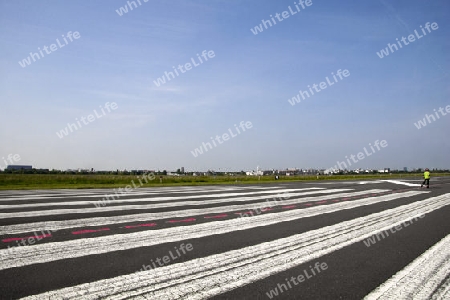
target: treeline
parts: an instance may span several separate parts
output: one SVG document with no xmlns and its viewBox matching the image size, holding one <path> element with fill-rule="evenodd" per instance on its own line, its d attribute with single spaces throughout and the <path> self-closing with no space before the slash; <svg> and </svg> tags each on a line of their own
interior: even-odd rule
<svg viewBox="0 0 450 300">
<path fill-rule="evenodd" d="M 0 173 L 7 174 L 58 174 L 81 175 L 142 175 L 145 173 L 149 173 L 153 172 L 156 175 L 167 175 L 167 171 L 147 171 L 143 170 L 131 171 L 118 171 L 120 170 L 112 171 L 102 171 L 80 170 L 59 170 L 51 169 L 53 170 L 45 169 L 36 169 L 10 169 L 0 170 Z"/>
</svg>

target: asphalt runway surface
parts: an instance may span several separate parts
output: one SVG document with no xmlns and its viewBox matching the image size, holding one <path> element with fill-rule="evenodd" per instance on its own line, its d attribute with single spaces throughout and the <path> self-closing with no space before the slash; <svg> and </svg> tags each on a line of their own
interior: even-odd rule
<svg viewBox="0 0 450 300">
<path fill-rule="evenodd" d="M 413 178 L 388 181 L 382 180 L 329 182 L 325 181 L 280 183 L 255 185 L 234 185 L 154 188 L 136 188 L 131 193 L 102 201 L 106 195 L 115 193 L 112 189 L 74 190 L 0 191 L 0 299 L 315 299 L 450 299 L 450 177 L 431 178 L 430 189 L 420 188 L 421 178 Z"/>
</svg>

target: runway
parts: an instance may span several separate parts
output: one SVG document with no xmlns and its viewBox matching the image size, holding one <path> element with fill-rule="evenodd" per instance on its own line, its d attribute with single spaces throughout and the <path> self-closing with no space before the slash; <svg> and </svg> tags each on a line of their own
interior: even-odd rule
<svg viewBox="0 0 450 300">
<path fill-rule="evenodd" d="M 296 182 L 273 184 L 149 188 L 138 188 L 129 194 L 109 201 L 103 201 L 112 189 L 73 190 L 0 191 L 0 281 L 1 299 L 450 299 L 450 178 L 432 178 L 430 189 L 422 188 L 416 179 L 388 180 Z"/>
</svg>

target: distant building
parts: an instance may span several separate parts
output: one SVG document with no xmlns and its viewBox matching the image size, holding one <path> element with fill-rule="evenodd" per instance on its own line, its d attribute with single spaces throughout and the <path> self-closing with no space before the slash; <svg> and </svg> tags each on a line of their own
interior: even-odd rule
<svg viewBox="0 0 450 300">
<path fill-rule="evenodd" d="M 408 172 L 408 168 L 406 167 L 403 168 L 404 172 Z"/>
<path fill-rule="evenodd" d="M 32 168 L 32 166 L 30 165 L 8 165 L 6 169 L 9 170 L 31 170 Z"/>
<path fill-rule="evenodd" d="M 185 172 L 184 167 L 181 167 L 181 173 L 184 173 Z"/>
<path fill-rule="evenodd" d="M 263 171 L 257 170 L 258 171 L 251 170 L 253 171 L 246 171 L 246 175 L 249 176 L 260 176 L 264 175 Z"/>
</svg>

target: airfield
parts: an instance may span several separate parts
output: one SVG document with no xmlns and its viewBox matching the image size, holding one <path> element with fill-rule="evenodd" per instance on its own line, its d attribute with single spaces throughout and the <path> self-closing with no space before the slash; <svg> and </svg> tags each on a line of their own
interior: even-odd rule
<svg viewBox="0 0 450 300">
<path fill-rule="evenodd" d="M 107 189 L 73 190 L 34 190 L 0 191 L 0 299 L 336 299 L 450 299 L 450 177 L 431 178 L 430 189 L 420 188 L 421 179 L 302 182 L 288 182 L 264 184 L 140 188 L 109 202 L 97 202 L 111 191 Z"/>
</svg>

